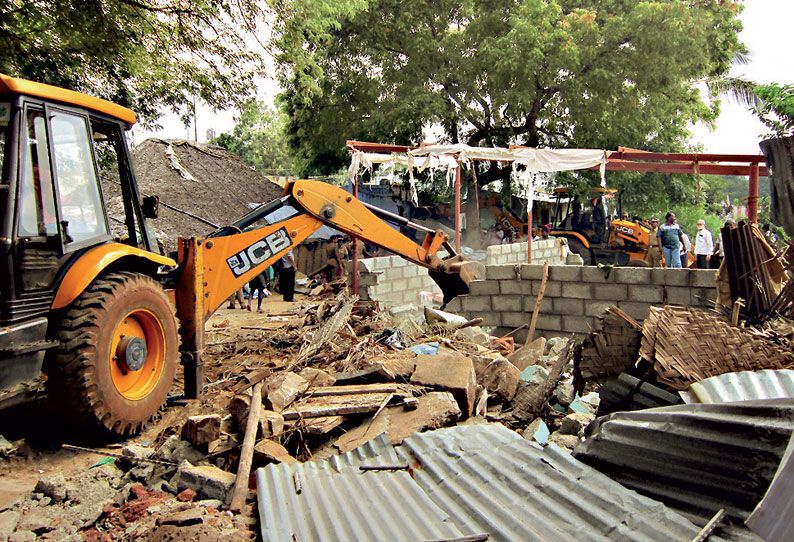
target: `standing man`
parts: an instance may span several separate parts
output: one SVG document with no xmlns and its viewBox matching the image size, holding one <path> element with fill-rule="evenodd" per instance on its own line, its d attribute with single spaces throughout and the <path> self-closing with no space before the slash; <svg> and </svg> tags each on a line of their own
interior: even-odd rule
<svg viewBox="0 0 794 542">
<path fill-rule="evenodd" d="M 290 250 L 286 255 L 281 258 L 281 268 L 279 280 L 284 301 L 291 302 L 294 300 L 295 272 L 295 263 L 292 251 Z"/>
<path fill-rule="evenodd" d="M 660 257 L 663 252 L 667 268 L 681 268 L 680 249 L 684 244 L 683 233 L 681 227 L 676 222 L 676 215 L 669 211 L 666 215 L 666 222 L 660 226 L 657 233 L 657 237 L 661 239 Z"/>
<path fill-rule="evenodd" d="M 651 230 L 649 234 L 649 243 L 650 245 L 646 257 L 646 261 L 650 267 L 662 267 L 662 259 L 661 255 L 662 251 L 659 236 L 658 238 L 659 221 L 658 217 L 651 220 Z"/>
<path fill-rule="evenodd" d="M 697 223 L 698 232 L 697 232 L 695 244 L 696 266 L 699 269 L 709 269 L 711 257 L 714 251 L 714 245 L 712 233 L 706 228 L 705 220 L 700 219 Z"/>
</svg>

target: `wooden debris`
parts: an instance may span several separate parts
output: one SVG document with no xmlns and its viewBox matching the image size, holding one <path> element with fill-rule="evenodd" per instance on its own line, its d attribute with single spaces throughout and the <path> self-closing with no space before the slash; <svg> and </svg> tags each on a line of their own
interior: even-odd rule
<svg viewBox="0 0 794 542">
<path fill-rule="evenodd" d="M 182 427 L 181 438 L 196 446 L 209 443 L 218 440 L 221 434 L 221 415 L 204 415 L 202 416 L 192 416 L 187 419 Z"/>
<path fill-rule="evenodd" d="M 316 397 L 306 398 L 291 408 L 282 412 L 285 420 L 344 415 L 360 414 L 377 411 L 384 400 L 392 398 L 394 393 L 370 393 L 354 395 Z"/>
<path fill-rule="evenodd" d="M 601 325 L 601 331 L 592 331 L 583 342 L 575 357 L 575 377 L 578 386 L 579 382 L 592 380 L 601 382 L 605 379 L 619 375 L 629 366 L 636 362 L 642 338 L 642 327 L 637 321 L 614 305 L 607 309 L 599 318 Z"/>
<path fill-rule="evenodd" d="M 519 389 L 512 402 L 512 409 L 511 418 L 523 423 L 533 420 L 541 414 L 544 406 L 554 392 L 561 377 L 564 368 L 572 357 L 575 341 L 571 337 L 550 368 L 549 375 L 544 382 L 536 385 L 527 385 Z"/>
<path fill-rule="evenodd" d="M 525 344 L 528 345 L 534 340 L 534 336 L 537 319 L 544 294 L 549 274 L 549 264 L 547 260 L 544 264 L 543 274 L 540 287 L 533 312 L 531 317 L 530 324 Z"/>
<path fill-rule="evenodd" d="M 272 370 L 268 368 L 264 368 L 255 371 L 245 376 L 243 381 L 239 382 L 232 387 L 231 391 L 236 395 L 240 394 L 255 384 L 267 378 L 272 374 Z"/>
<path fill-rule="evenodd" d="M 348 385 L 324 387 L 318 387 L 310 389 L 305 396 L 310 397 L 318 397 L 340 395 L 353 395 L 373 393 L 396 393 L 400 387 L 396 384 L 362 384 L 360 385 Z"/>
<path fill-rule="evenodd" d="M 278 443 L 271 440 L 264 439 L 258 442 L 254 447 L 254 458 L 259 462 L 266 460 L 275 461 L 289 464 L 294 463 L 298 460 L 291 456 L 285 447 Z"/>
<path fill-rule="evenodd" d="M 249 489 L 249 480 L 254 448 L 261 410 L 262 390 L 263 386 L 261 382 L 254 385 L 249 414 L 244 437 L 236 479 L 229 508 L 233 512 L 241 512 L 245 503 Z"/>
</svg>

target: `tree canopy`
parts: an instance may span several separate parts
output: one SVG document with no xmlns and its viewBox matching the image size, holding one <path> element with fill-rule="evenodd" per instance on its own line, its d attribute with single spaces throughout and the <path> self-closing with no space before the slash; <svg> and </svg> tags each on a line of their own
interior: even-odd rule
<svg viewBox="0 0 794 542">
<path fill-rule="evenodd" d="M 288 133 L 304 173 L 325 173 L 346 163 L 345 138 L 413 145 L 422 140 L 423 128 L 439 127 L 446 141 L 481 146 L 517 144 L 542 147 L 585 147 L 614 148 L 619 145 L 664 151 L 678 149 L 687 141 L 689 122 L 715 119 L 718 105 L 706 105 L 691 81 L 726 73 L 732 58 L 744 50 L 737 38 L 739 5 L 733 2 L 664 0 L 654 1 L 618 0 L 351 0 L 313 11 L 319 0 L 285 0 L 274 5 L 280 16 L 276 28 L 284 88 L 283 103 L 289 115 Z M 286 16 L 302 12 L 302 20 Z"/>
<path fill-rule="evenodd" d="M 254 76 L 263 71 L 262 56 L 245 43 L 252 40 L 258 23 L 263 17 L 262 7 L 254 0 L 225 1 L 221 0 L 0 0 L 0 72 L 93 94 L 132 108 L 150 124 L 157 118 L 159 106 L 166 106 L 184 115 L 197 96 L 210 105 L 221 108 L 241 102 L 252 93 Z"/>
</svg>

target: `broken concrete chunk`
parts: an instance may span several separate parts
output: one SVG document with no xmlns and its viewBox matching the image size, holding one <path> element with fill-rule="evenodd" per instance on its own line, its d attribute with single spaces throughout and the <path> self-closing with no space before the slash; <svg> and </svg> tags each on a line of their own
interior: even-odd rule
<svg viewBox="0 0 794 542">
<path fill-rule="evenodd" d="M 155 452 L 153 448 L 146 447 L 138 445 L 131 444 L 126 446 L 122 450 L 121 455 L 129 459 L 128 463 L 135 465 L 137 464 L 137 460 L 146 459 L 151 459 Z M 178 440 L 177 437 L 173 437 L 173 438 Z"/>
<path fill-rule="evenodd" d="M 575 435 L 563 434 L 558 431 L 551 434 L 549 438 L 549 443 L 552 443 L 565 449 L 571 451 L 580 443 L 580 438 Z"/>
<path fill-rule="evenodd" d="M 290 426 L 299 425 L 301 431 L 313 435 L 320 435 L 325 434 L 342 424 L 345 420 L 345 416 L 323 416 L 325 417 L 310 418 L 292 421 Z"/>
<path fill-rule="evenodd" d="M 426 305 L 424 308 L 425 321 L 429 324 L 436 322 L 443 323 L 448 325 L 455 329 L 463 327 L 468 321 L 465 317 L 452 313 L 432 308 Z M 482 319 L 478 322 L 481 323 Z"/>
<path fill-rule="evenodd" d="M 574 401 L 576 394 L 571 377 L 570 379 L 560 381 L 557 387 L 556 393 L 559 404 L 567 407 Z"/>
<path fill-rule="evenodd" d="M 35 542 L 37 538 L 36 534 L 30 531 L 22 531 L 18 530 L 11 534 L 8 538 L 8 542 Z M 0 540 L 3 540 L 2 535 L 0 532 Z"/>
<path fill-rule="evenodd" d="M 234 426 L 236 430 L 241 432 L 245 430 L 251 401 L 250 397 L 246 395 L 237 395 L 231 399 L 228 408 L 228 410 L 234 421 Z"/>
<path fill-rule="evenodd" d="M 34 491 L 42 493 L 50 498 L 57 503 L 63 502 L 67 497 L 67 486 L 66 481 L 62 473 L 59 472 L 41 477 L 35 487 Z"/>
<path fill-rule="evenodd" d="M 546 343 L 546 338 L 540 337 L 529 344 L 522 347 L 509 356 L 508 355 L 508 360 L 516 366 L 521 371 L 532 365 L 537 364 L 542 358 Z"/>
<path fill-rule="evenodd" d="M 260 433 L 263 438 L 277 437 L 283 434 L 284 430 L 285 422 L 283 417 L 280 413 L 263 409 L 260 416 Z"/>
<path fill-rule="evenodd" d="M 179 466 L 178 473 L 178 492 L 187 489 L 192 489 L 205 498 L 218 499 L 225 502 L 226 498 L 233 486 L 236 478 L 235 474 L 225 471 L 213 466 L 192 466 L 189 462 L 184 462 Z"/>
<path fill-rule="evenodd" d="M 407 410 L 401 406 L 387 409 L 388 419 L 388 425 L 387 434 L 392 444 L 397 445 L 414 433 L 426 430 L 441 428 L 461 417 L 461 410 L 455 397 L 450 392 L 432 392 L 418 398 L 418 407 L 414 410 Z"/>
<path fill-rule="evenodd" d="M 456 331 L 455 335 L 464 339 L 465 341 L 473 343 L 477 345 L 484 346 L 490 344 L 491 336 L 483 331 L 480 327 L 475 326 L 473 327 L 464 328 Z"/>
<path fill-rule="evenodd" d="M 291 456 L 284 446 L 274 441 L 265 439 L 257 443 L 254 447 L 254 458 L 259 461 L 270 460 L 289 464 L 294 463 L 298 460 Z"/>
<path fill-rule="evenodd" d="M 259 435 L 263 438 L 268 438 L 280 436 L 284 431 L 284 419 L 281 413 L 262 408 L 259 420 Z M 234 428 L 242 433 L 246 427 L 250 406 L 250 397 L 243 395 L 238 395 L 231 400 L 228 409 L 234 421 Z"/>
<path fill-rule="evenodd" d="M 574 412 L 564 417 L 560 427 L 559 432 L 563 434 L 575 435 L 580 437 L 583 436 L 585 427 L 595 418 L 595 414 L 589 414 Z"/>
<path fill-rule="evenodd" d="M 0 512 L 0 540 L 7 540 L 10 535 L 14 532 L 21 518 L 21 514 L 18 512 L 10 510 Z"/>
<path fill-rule="evenodd" d="M 549 370 L 540 365 L 531 365 L 520 372 L 520 380 L 531 383 L 540 383 L 545 382 L 549 375 Z"/>
<path fill-rule="evenodd" d="M 416 357 L 416 369 L 411 378 L 411 383 L 432 387 L 451 392 L 458 402 L 461 411 L 468 417 L 474 410 L 476 387 L 476 377 L 472 360 L 460 354 L 454 353 L 440 353 L 435 355 L 420 355 Z"/>
<path fill-rule="evenodd" d="M 392 381 L 408 381 L 416 368 L 416 362 L 414 353 L 409 350 L 399 352 L 401 353 L 394 357 L 380 361 L 379 364 L 382 368 L 382 372 Z"/>
<path fill-rule="evenodd" d="M 268 381 L 267 388 L 267 401 L 271 409 L 279 412 L 283 410 L 305 392 L 309 385 L 308 380 L 295 373 L 290 372 L 283 373 Z"/>
<path fill-rule="evenodd" d="M 553 337 L 546 340 L 545 351 L 545 356 L 555 357 L 559 355 L 565 348 L 569 339 L 562 337 Z"/>
<path fill-rule="evenodd" d="M 219 439 L 221 432 L 221 416 L 214 413 L 214 415 L 191 416 L 187 418 L 182 428 L 181 438 L 189 442 L 194 445 L 199 445 L 206 444 Z"/>
<path fill-rule="evenodd" d="M 331 374 L 323 370 L 311 367 L 307 367 L 300 371 L 299 376 L 303 377 L 308 382 L 310 386 L 315 387 L 333 386 L 336 380 Z"/>
<path fill-rule="evenodd" d="M 186 510 L 180 511 L 158 519 L 158 524 L 163 525 L 173 525 L 182 527 L 192 525 L 203 523 L 203 517 L 206 511 L 203 507 L 194 507 Z"/>
<path fill-rule="evenodd" d="M 474 365 L 477 382 L 489 391 L 497 394 L 506 400 L 512 399 L 516 392 L 520 378 L 520 371 L 511 363 L 505 358 L 498 354 L 493 357 L 477 356 L 472 356 L 472 361 Z"/>
<path fill-rule="evenodd" d="M 548 428 L 541 418 L 537 418 L 529 424 L 524 430 L 523 435 L 525 439 L 537 442 L 542 445 L 548 444 L 550 433 Z"/>
</svg>

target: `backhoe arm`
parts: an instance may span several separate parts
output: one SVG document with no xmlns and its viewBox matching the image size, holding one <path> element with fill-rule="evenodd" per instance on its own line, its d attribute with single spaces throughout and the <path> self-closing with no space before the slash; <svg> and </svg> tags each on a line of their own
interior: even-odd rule
<svg viewBox="0 0 794 542">
<path fill-rule="evenodd" d="M 468 282 L 483 275 L 485 266 L 477 262 L 470 262 L 453 251 L 444 232 L 431 230 L 393 214 L 363 204 L 347 192 L 335 186 L 315 181 L 292 181 L 285 187 L 284 197 L 261 206 L 233 224 L 212 234 L 206 239 L 199 238 L 179 239 L 179 273 L 176 292 L 177 311 L 182 339 L 182 362 L 185 367 L 185 395 L 192 399 L 200 394 L 203 378 L 204 323 L 229 296 L 266 269 L 325 224 L 394 253 L 412 262 L 427 268 L 444 293 L 445 303 L 459 293 L 468 293 Z M 296 215 L 276 223 L 247 231 L 242 231 L 288 203 L 297 210 Z M 425 231 L 425 241 L 419 245 L 384 222 L 383 218 Z M 436 255 L 442 245 L 451 256 L 442 260 Z"/>
</svg>

